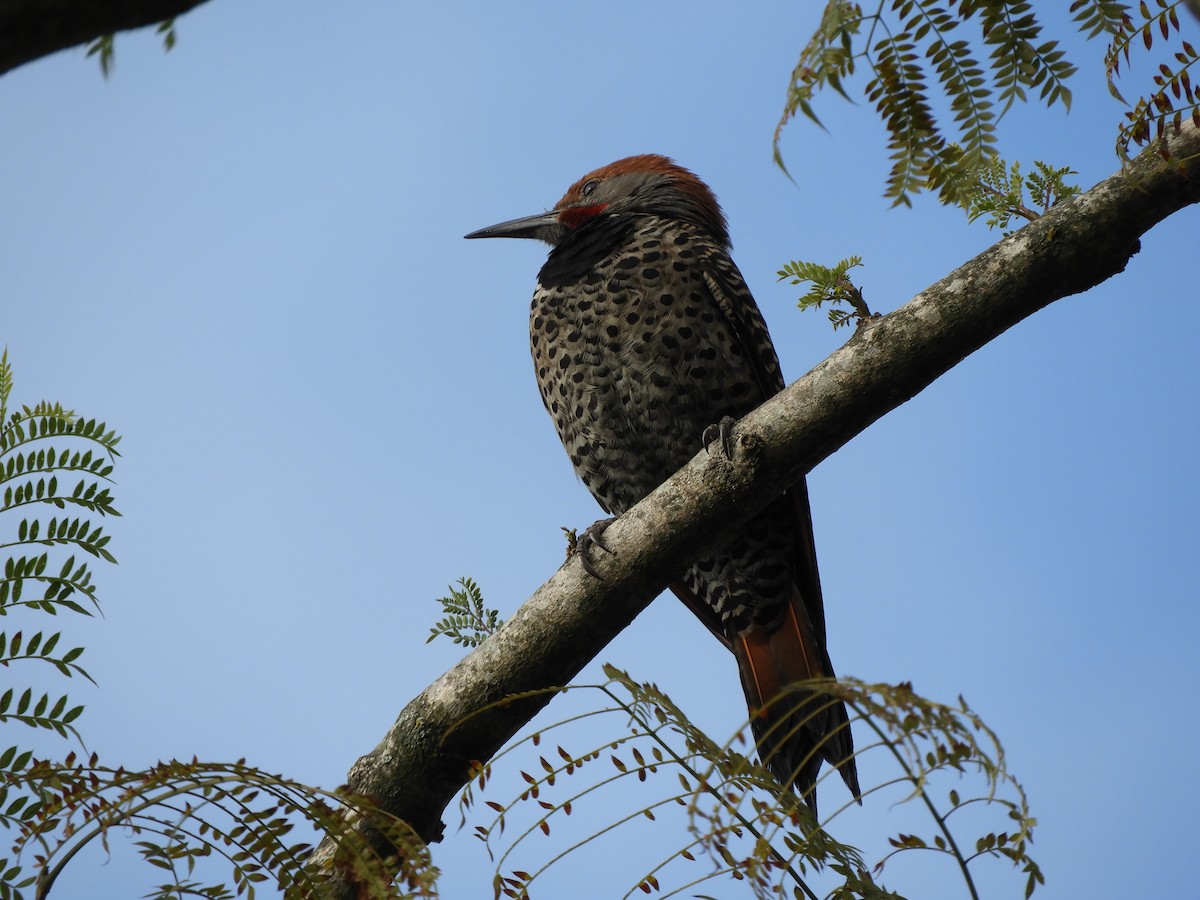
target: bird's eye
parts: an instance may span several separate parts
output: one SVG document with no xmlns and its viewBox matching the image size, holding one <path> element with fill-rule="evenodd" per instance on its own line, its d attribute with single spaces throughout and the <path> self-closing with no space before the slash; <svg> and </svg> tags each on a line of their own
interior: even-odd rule
<svg viewBox="0 0 1200 900">
<path fill-rule="evenodd" d="M 598 180 L 590 180 L 584 184 L 581 190 L 581 196 L 586 197 L 591 195 L 599 184 Z"/>
</svg>

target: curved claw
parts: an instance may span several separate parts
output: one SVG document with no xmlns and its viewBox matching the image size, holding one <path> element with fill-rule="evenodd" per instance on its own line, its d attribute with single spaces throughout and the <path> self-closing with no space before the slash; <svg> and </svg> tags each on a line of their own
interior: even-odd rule
<svg viewBox="0 0 1200 900">
<path fill-rule="evenodd" d="M 726 458 L 732 460 L 734 454 L 733 427 L 736 423 L 736 419 L 724 415 L 718 424 L 708 426 L 702 434 L 702 443 L 707 453 L 711 444 L 719 441 L 722 450 Z"/>
<path fill-rule="evenodd" d="M 585 572 L 595 578 L 602 580 L 602 576 L 598 573 L 590 559 L 589 552 L 594 547 L 609 554 L 613 552 L 603 541 L 602 536 L 607 527 L 615 521 L 615 517 L 609 517 L 595 522 L 576 538 L 568 551 L 568 555 L 578 555 Z"/>
</svg>

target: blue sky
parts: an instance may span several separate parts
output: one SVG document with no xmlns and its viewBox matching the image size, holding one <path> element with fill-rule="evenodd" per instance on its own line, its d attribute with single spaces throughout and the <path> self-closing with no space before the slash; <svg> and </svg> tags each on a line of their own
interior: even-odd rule
<svg viewBox="0 0 1200 900">
<path fill-rule="evenodd" d="M 888 312 L 998 238 L 930 200 L 889 210 L 882 129 L 869 108 L 821 97 L 826 133 L 800 121 L 785 129 L 782 149 L 796 184 L 772 165 L 770 139 L 799 48 L 813 28 L 817 6 L 798 4 L 328 4 L 214 0 L 178 22 L 179 46 L 166 56 L 151 31 L 119 38 L 112 78 L 74 49 L 0 78 L 0 337 L 17 372 L 16 400 L 56 399 L 122 432 L 113 548 L 121 564 L 100 574 L 104 620 L 66 623 L 100 688 L 73 686 L 89 745 L 111 763 L 142 767 L 164 757 L 239 758 L 330 788 L 377 742 L 405 702 L 459 658 L 460 647 L 424 641 L 449 581 L 470 574 L 506 616 L 561 563 L 564 526 L 587 526 L 599 513 L 559 447 L 534 385 L 527 347 L 527 304 L 545 249 L 530 242 L 463 242 L 466 231 L 547 208 L 583 172 L 634 152 L 665 152 L 712 184 L 730 217 L 735 256 L 768 320 L 789 381 L 798 377 L 849 337 L 793 305 L 798 291 L 774 278 L 785 260 L 864 257 L 860 283 L 871 306 Z M 1200 216 L 1192 207 L 1153 230 L 1122 276 L 1037 314 L 974 355 L 819 466 L 810 479 L 833 659 L 840 672 L 869 680 L 908 681 L 936 700 L 964 695 L 1000 735 L 1039 820 L 1036 849 L 1049 897 L 1171 895 L 1196 839 L 1197 631 L 1196 329 L 1200 324 L 1192 262 Z M 745 715 L 733 660 L 667 595 L 600 657 L 662 687 L 714 735 L 727 736 Z M 1017 107 L 1003 125 L 1004 155 L 1073 166 L 1086 187 L 1117 170 L 1112 141 L 1121 109 L 1106 93 L 1096 47 L 1071 41 L 1080 68 L 1071 113 Z M 541 896 L 620 896 L 676 837 L 661 827 L 628 833 L 547 877 Z M 448 897 L 487 895 L 492 871 L 479 843 L 454 828 L 434 851 Z M 154 878 L 146 869 L 99 857 L 79 859 L 60 896 L 137 896 Z M 883 800 L 843 816 L 844 835 L 876 858 L 909 815 Z M 909 896 L 957 896 L 950 864 L 915 858 L 888 866 L 886 883 Z M 997 863 L 980 867 L 987 896 L 1018 896 L 1024 880 Z M 719 881 L 705 889 L 719 898 L 747 896 L 744 886 Z M 888 777 L 882 759 L 866 758 L 864 782 Z M 646 803 L 633 793 L 603 801 L 614 809 Z M 542 724 L 575 707 L 552 704 Z"/>
</svg>

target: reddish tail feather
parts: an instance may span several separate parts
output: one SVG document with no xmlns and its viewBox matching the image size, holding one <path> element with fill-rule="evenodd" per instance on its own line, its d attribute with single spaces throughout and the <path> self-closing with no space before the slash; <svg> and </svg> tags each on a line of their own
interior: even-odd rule
<svg viewBox="0 0 1200 900">
<path fill-rule="evenodd" d="M 823 760 L 836 767 L 856 799 L 861 799 L 845 705 L 819 689 L 787 689 L 798 682 L 833 678 L 832 670 L 816 642 L 814 631 L 798 591 L 794 593 L 781 621 L 773 630 L 753 629 L 734 636 L 733 644 L 761 758 L 783 785 L 797 792 L 816 811 L 815 783 Z"/>
</svg>

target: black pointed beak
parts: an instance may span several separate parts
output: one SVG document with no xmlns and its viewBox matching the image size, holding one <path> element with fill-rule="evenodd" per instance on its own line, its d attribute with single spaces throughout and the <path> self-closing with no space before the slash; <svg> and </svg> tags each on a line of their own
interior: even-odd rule
<svg viewBox="0 0 1200 900">
<path fill-rule="evenodd" d="M 504 222 L 469 233 L 464 238 L 469 239 L 503 237 L 518 238 L 532 238 L 554 243 L 554 238 L 563 227 L 558 219 L 559 211 L 552 210 L 546 212 Z"/>
</svg>

